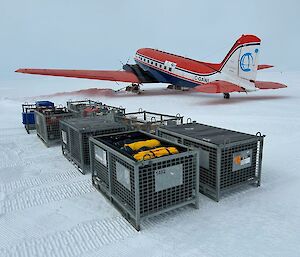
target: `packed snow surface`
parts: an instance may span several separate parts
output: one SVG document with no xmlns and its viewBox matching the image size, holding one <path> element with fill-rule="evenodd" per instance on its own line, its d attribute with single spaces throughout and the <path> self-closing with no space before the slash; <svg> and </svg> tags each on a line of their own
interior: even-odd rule
<svg viewBox="0 0 300 257">
<path fill-rule="evenodd" d="M 233 94 L 230 100 L 223 99 L 222 95 L 209 95 L 186 92 L 174 92 L 165 89 L 165 85 L 154 85 L 144 86 L 142 95 L 134 95 L 123 92 L 116 93 L 110 89 L 124 86 L 111 83 L 74 79 L 50 78 L 19 75 L 10 80 L 0 80 L 0 256 L 86 257 L 103 256 L 107 257 L 126 256 L 196 256 L 211 257 L 228 256 L 237 257 L 246 256 L 295 257 L 300 256 L 300 158 L 299 150 L 300 140 L 300 72 L 262 72 L 259 79 L 286 83 L 288 88 L 280 90 L 268 90 L 245 94 Z M 21 124 L 21 103 L 39 100 L 51 100 L 57 104 L 64 104 L 68 99 L 79 100 L 90 98 L 101 101 L 107 104 L 126 107 L 127 111 L 136 111 L 140 108 L 149 111 L 175 114 L 179 113 L 185 117 L 203 123 L 254 134 L 259 131 L 266 135 L 264 149 L 261 187 L 244 187 L 223 197 L 219 203 L 201 195 L 199 211 L 189 206 L 143 221 L 140 232 L 135 231 L 113 206 L 98 192 L 92 187 L 90 174 L 82 175 L 63 157 L 59 146 L 46 148 L 33 131 L 29 136 Z"/>
</svg>

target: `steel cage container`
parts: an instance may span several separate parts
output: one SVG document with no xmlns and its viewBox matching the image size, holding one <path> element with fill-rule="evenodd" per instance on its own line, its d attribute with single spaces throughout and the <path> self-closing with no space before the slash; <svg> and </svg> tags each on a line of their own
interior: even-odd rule
<svg viewBox="0 0 300 257">
<path fill-rule="evenodd" d="M 103 116 L 99 117 L 95 116 L 95 117 L 78 118 L 78 117 L 60 121 L 60 125 L 62 150 L 63 155 L 76 166 L 81 173 L 86 174 L 90 169 L 89 141 L 89 137 L 92 136 L 104 135 L 118 132 L 127 131 L 127 126 L 107 119 Z"/>
<path fill-rule="evenodd" d="M 57 144 L 61 141 L 59 126 L 59 122 L 60 120 L 69 118 L 73 117 L 73 113 L 69 112 L 66 108 L 62 107 L 56 107 L 52 108 L 37 108 L 35 111 L 35 123 L 36 127 L 37 135 L 45 144 L 48 147 L 55 144 Z"/>
<path fill-rule="evenodd" d="M 166 126 L 158 128 L 157 135 L 172 141 L 200 150 L 199 189 L 200 192 L 218 202 L 222 195 L 239 187 L 246 184 L 253 184 L 260 187 L 261 179 L 262 159 L 264 136 L 259 132 L 255 135 L 248 134 L 201 124 L 193 122 L 177 126 Z"/>
<path fill-rule="evenodd" d="M 171 115 L 153 112 L 146 111 L 141 109 L 140 108 L 138 112 L 134 112 L 126 113 L 118 118 L 119 121 L 123 123 L 128 124 L 134 130 L 142 130 L 151 133 L 155 133 L 158 126 L 170 124 L 182 124 L 183 122 L 183 118 L 184 117 L 179 114 L 175 115 Z"/>
<path fill-rule="evenodd" d="M 92 178 L 93 184 L 103 195 L 107 197 L 110 201 L 137 230 L 140 230 L 140 224 L 143 219 L 156 215 L 190 204 L 194 204 L 195 208 L 199 208 L 199 194 L 198 190 L 199 176 L 199 164 L 198 151 L 192 150 L 184 146 L 161 138 L 146 132 L 138 131 L 133 131 L 129 132 L 113 134 L 102 137 L 98 137 L 90 138 L 90 153 Z M 139 133 L 143 135 L 147 138 L 156 139 L 184 150 L 178 154 L 170 155 L 145 161 L 137 161 L 125 155 L 117 148 L 107 143 L 106 139 L 111 136 L 126 135 L 131 133 Z"/>
</svg>

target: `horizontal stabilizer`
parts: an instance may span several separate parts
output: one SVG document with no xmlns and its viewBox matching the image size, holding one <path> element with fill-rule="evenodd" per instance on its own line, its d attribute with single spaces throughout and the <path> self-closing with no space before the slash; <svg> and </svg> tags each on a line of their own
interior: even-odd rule
<svg viewBox="0 0 300 257">
<path fill-rule="evenodd" d="M 88 70 L 76 70 L 54 69 L 19 69 L 15 72 L 30 74 L 44 75 L 53 76 L 67 77 L 80 78 L 89 79 L 102 80 L 115 81 L 135 83 L 140 83 L 140 81 L 138 77 L 132 72 L 128 71 L 110 71 Z"/>
<path fill-rule="evenodd" d="M 215 81 L 206 84 L 200 85 L 194 88 L 194 89 L 196 92 L 209 93 L 222 93 L 241 92 L 245 92 L 245 90 L 241 87 L 229 82 L 225 81 Z"/>
<path fill-rule="evenodd" d="M 275 66 L 271 65 L 268 65 L 264 64 L 262 65 L 258 65 L 258 70 L 260 70 L 272 68 Z"/>
<path fill-rule="evenodd" d="M 275 89 L 286 88 L 287 86 L 283 84 L 275 82 L 259 81 L 255 81 L 255 87 L 261 89 Z"/>
</svg>

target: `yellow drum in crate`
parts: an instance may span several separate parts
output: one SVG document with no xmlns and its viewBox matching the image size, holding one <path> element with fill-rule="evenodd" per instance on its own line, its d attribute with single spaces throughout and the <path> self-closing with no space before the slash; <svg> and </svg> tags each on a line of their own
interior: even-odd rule
<svg viewBox="0 0 300 257">
<path fill-rule="evenodd" d="M 152 140 L 139 141 L 134 143 L 126 144 L 125 143 L 124 147 L 128 147 L 132 150 L 134 151 L 138 151 L 140 149 L 144 147 L 150 148 L 154 148 L 160 146 L 161 144 L 159 140 L 155 139 L 150 139 Z"/>
<path fill-rule="evenodd" d="M 177 154 L 178 152 L 177 148 L 173 147 L 158 147 L 160 148 L 151 149 L 153 150 L 142 151 L 138 153 L 133 156 L 136 160 L 140 161 L 143 160 L 147 160 L 152 159 L 158 157 L 160 157 L 172 154 Z"/>
</svg>

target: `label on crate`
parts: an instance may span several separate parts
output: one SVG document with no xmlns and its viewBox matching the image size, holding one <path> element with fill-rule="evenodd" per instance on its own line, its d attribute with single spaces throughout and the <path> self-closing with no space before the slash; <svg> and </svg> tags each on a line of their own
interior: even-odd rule
<svg viewBox="0 0 300 257">
<path fill-rule="evenodd" d="M 131 191 L 130 174 L 130 170 L 128 169 L 124 166 L 118 162 L 116 160 L 116 173 L 117 181 L 120 183 L 126 188 L 130 191 Z"/>
<path fill-rule="evenodd" d="M 252 149 L 248 149 L 250 150 L 240 151 L 242 152 L 237 152 L 233 154 L 233 159 L 232 170 L 235 171 L 246 168 L 251 167 L 252 163 Z"/>
<path fill-rule="evenodd" d="M 95 159 L 105 166 L 107 166 L 107 152 L 101 148 L 95 145 L 94 148 L 95 155 Z"/>
<path fill-rule="evenodd" d="M 63 130 L 61 131 L 62 135 L 62 139 L 63 143 L 67 145 L 68 141 L 67 143 L 67 135 L 66 131 Z"/>
<path fill-rule="evenodd" d="M 173 187 L 178 186 L 183 184 L 183 166 L 184 165 L 180 164 L 178 165 L 172 166 L 161 169 L 155 171 L 155 190 L 156 192 L 167 189 Z"/>
</svg>

